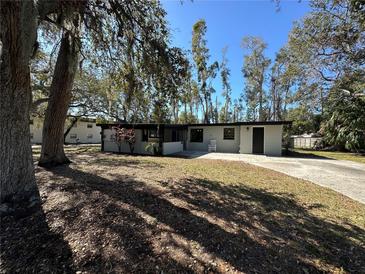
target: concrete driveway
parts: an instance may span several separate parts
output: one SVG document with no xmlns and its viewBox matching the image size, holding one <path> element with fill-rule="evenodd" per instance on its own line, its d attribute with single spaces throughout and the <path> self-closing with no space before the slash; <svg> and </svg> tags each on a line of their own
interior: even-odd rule
<svg viewBox="0 0 365 274">
<path fill-rule="evenodd" d="M 307 180 L 322 186 L 328 187 L 353 199 L 365 204 L 365 165 L 349 161 L 338 160 L 323 158 L 275 157 L 260 155 L 241 154 L 192 152 L 190 154 L 192 158 L 242 161 L 251 164 L 281 172 L 291 176 Z M 189 152 L 184 152 L 187 157 L 189 156 Z"/>
</svg>

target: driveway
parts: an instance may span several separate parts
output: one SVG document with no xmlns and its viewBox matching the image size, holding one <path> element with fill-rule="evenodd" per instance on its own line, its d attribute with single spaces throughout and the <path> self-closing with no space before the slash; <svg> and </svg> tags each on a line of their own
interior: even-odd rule
<svg viewBox="0 0 365 274">
<path fill-rule="evenodd" d="M 291 176 L 307 180 L 322 186 L 330 188 L 360 202 L 365 204 L 365 166 L 364 164 L 347 161 L 324 158 L 310 158 L 288 157 L 274 157 L 259 155 L 222 153 L 184 152 L 187 157 L 203 159 L 214 159 L 240 161 L 281 172 Z"/>
</svg>

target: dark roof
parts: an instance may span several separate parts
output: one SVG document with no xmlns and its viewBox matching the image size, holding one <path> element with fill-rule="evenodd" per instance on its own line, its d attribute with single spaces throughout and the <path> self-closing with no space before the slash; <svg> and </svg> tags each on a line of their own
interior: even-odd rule
<svg viewBox="0 0 365 274">
<path fill-rule="evenodd" d="M 83 122 L 88 122 L 95 123 L 96 122 L 96 118 L 83 117 L 78 119 L 80 120 L 78 121 Z"/>
<path fill-rule="evenodd" d="M 193 127 L 200 126 L 229 126 L 250 125 L 291 125 L 293 121 L 254 121 L 250 122 L 246 122 L 224 123 L 214 123 L 208 124 L 204 123 L 192 124 L 160 124 L 160 126 L 162 126 L 165 128 L 186 128 L 189 126 L 195 126 Z M 128 128 L 134 128 L 138 129 L 147 128 L 154 128 L 158 126 L 159 124 L 155 123 L 98 123 L 97 126 L 101 126 L 103 128 L 108 128 L 114 126 L 120 126 Z"/>
<path fill-rule="evenodd" d="M 292 123 L 292 121 L 250 121 L 252 122 L 246 121 L 248 122 L 244 122 L 226 123 L 221 123 L 203 124 L 205 123 L 197 124 L 186 124 L 189 126 L 230 126 L 249 125 L 285 125 L 283 124 L 291 125 Z"/>
</svg>

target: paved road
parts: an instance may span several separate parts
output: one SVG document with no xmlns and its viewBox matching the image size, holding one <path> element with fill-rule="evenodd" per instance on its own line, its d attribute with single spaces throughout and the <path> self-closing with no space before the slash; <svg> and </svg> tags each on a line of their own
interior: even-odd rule
<svg viewBox="0 0 365 274">
<path fill-rule="evenodd" d="M 205 159 L 215 159 L 241 161 L 266 168 L 281 172 L 291 176 L 307 180 L 322 186 L 328 187 L 353 199 L 365 204 L 365 164 L 355 163 L 356 162 L 328 159 L 321 159 L 289 157 L 272 157 L 260 155 L 220 153 L 208 153 L 190 152 L 192 153 L 187 152 L 186 156 Z"/>
</svg>

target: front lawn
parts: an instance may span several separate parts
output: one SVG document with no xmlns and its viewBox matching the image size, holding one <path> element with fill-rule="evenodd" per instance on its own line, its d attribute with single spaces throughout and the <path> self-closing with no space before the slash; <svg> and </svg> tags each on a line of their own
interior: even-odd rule
<svg viewBox="0 0 365 274">
<path fill-rule="evenodd" d="M 101 153 L 94 148 L 80 147 L 69 147 L 68 154 L 74 162 L 70 165 L 47 170 L 37 167 L 36 174 L 43 203 L 39 211 L 28 217 L 4 217 L 1 223 L 1 257 L 0 272 L 65 272 L 82 271 L 79 273 L 204 273 L 278 272 L 285 273 L 354 272 L 365 273 L 365 206 L 331 190 L 273 171 L 239 162 L 165 157 L 130 156 Z"/>
<path fill-rule="evenodd" d="M 341 160 L 345 160 L 357 162 L 365 164 L 365 156 L 364 154 L 345 152 L 340 152 L 324 151 L 320 151 L 305 149 L 293 149 L 292 151 L 295 155 L 296 156 L 301 156 L 312 157 L 310 156 L 316 157 L 320 157 L 334 159 Z"/>
</svg>

